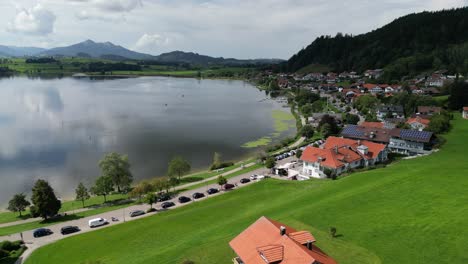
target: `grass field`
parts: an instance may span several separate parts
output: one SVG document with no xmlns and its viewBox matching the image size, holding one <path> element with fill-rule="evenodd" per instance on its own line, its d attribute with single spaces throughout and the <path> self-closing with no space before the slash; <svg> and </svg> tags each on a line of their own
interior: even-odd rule
<svg viewBox="0 0 468 264">
<path fill-rule="evenodd" d="M 180 263 L 185 259 L 190 259 L 198 263 L 229 263 L 234 254 L 228 246 L 229 241 L 259 217 L 264 215 L 300 229 L 310 230 L 316 237 L 320 246 L 340 263 L 468 263 L 468 230 L 467 226 L 468 212 L 468 165 L 467 146 L 468 122 L 457 116 L 453 130 L 446 137 L 447 141 L 442 150 L 429 156 L 399 162 L 386 168 L 359 173 L 336 181 L 317 181 L 298 182 L 271 180 L 261 182 L 218 197 L 133 222 L 65 239 L 35 251 L 26 263 L 85 263 L 89 261 L 101 261 L 96 263 Z M 331 226 L 336 227 L 340 237 L 331 239 L 327 233 Z"/>
<path fill-rule="evenodd" d="M 25 212 L 24 211 L 22 217 L 19 217 L 19 214 L 11 212 L 0 212 L 0 223 L 8 223 L 30 218 L 29 210 Z M 60 210 L 60 212 L 67 212 L 83 208 L 81 201 L 64 201 Z M 91 208 L 103 205 L 104 200 L 102 196 L 94 196 L 89 199 L 85 201 L 85 207 Z M 112 201 L 124 199 L 128 199 L 128 195 L 122 194 L 113 194 L 107 196 L 107 201 Z"/>
</svg>

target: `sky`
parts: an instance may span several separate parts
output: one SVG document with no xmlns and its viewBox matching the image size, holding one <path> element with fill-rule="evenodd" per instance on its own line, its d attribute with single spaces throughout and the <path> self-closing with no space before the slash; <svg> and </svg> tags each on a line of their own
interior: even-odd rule
<svg viewBox="0 0 468 264">
<path fill-rule="evenodd" d="M 99 42 L 109 41 L 133 50 L 155 55 L 176 50 L 189 51 L 217 57 L 252 58 L 276 58 L 287 59 L 321 35 L 334 35 L 339 32 L 356 35 L 378 28 L 401 16 L 415 12 L 438 10 L 468 5 L 468 0 L 270 0 L 0 0 L 0 45 L 31 46 L 47 48 L 70 45 L 89 39 Z"/>
</svg>

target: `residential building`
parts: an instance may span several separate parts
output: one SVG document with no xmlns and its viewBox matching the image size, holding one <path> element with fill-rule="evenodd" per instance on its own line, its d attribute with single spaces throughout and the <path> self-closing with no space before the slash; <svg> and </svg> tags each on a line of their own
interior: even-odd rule
<svg viewBox="0 0 468 264">
<path fill-rule="evenodd" d="M 298 174 L 298 179 L 325 178 L 331 175 L 339 175 L 351 169 L 361 167 L 367 167 L 387 160 L 387 152 L 386 145 L 362 140 L 354 140 L 345 138 L 335 137 L 332 136 L 327 139 L 322 148 L 318 148 L 310 146 L 305 149 L 301 157 L 303 164 L 302 171 Z M 330 175 L 326 175 L 326 170 L 329 170 Z"/>
<path fill-rule="evenodd" d="M 346 138 L 365 140 L 384 144 L 388 144 L 389 151 L 408 155 L 421 154 L 429 153 L 433 143 L 433 132 L 413 130 L 394 128 L 390 129 L 386 128 L 370 128 L 354 125 L 347 125 L 340 134 Z"/>
<path fill-rule="evenodd" d="M 276 221 L 267 218 L 263 216 L 228 243 L 237 255 L 233 260 L 233 264 L 336 264 L 337 262 L 325 253 L 315 244 L 316 240 L 312 234 L 307 231 L 300 231 Z"/>
<path fill-rule="evenodd" d="M 404 110 L 402 106 L 396 105 L 397 106 L 391 105 L 385 105 L 379 107 L 376 114 L 377 114 L 377 118 L 382 121 L 386 118 L 390 117 L 397 118 L 404 118 Z"/>
<path fill-rule="evenodd" d="M 406 123 L 413 129 L 418 130 L 422 130 L 426 128 L 429 124 L 430 123 L 430 119 L 419 117 L 421 116 L 419 116 L 415 117 L 409 118 L 407 122 Z"/>
<path fill-rule="evenodd" d="M 427 115 L 440 114 L 440 113 L 442 109 L 441 107 L 433 106 L 418 106 L 417 109 L 417 113 L 421 115 Z"/>
<path fill-rule="evenodd" d="M 463 111 L 462 114 L 463 118 L 468 119 L 468 107 L 463 107 Z"/>
<path fill-rule="evenodd" d="M 430 150 L 432 146 L 433 134 L 432 132 L 424 131 L 413 130 L 401 129 L 398 137 L 391 137 L 388 147 L 391 152 L 407 155 L 426 154 L 430 153 Z"/>
<path fill-rule="evenodd" d="M 382 128 L 384 127 L 384 123 L 382 122 L 371 122 L 365 121 L 361 123 L 360 126 L 371 128 Z"/>
<path fill-rule="evenodd" d="M 368 78 L 375 79 L 377 79 L 381 77 L 384 72 L 383 69 L 377 69 L 373 70 L 367 70 L 364 72 L 364 76 Z"/>
</svg>

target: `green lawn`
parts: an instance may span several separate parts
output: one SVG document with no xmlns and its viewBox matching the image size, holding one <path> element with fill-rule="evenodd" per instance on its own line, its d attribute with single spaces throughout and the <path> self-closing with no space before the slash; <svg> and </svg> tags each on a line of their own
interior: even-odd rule
<svg viewBox="0 0 468 264">
<path fill-rule="evenodd" d="M 114 210 L 130 206 L 135 203 L 130 201 L 129 201 L 121 204 L 111 205 L 104 207 L 89 210 L 73 214 L 68 215 L 64 217 L 54 220 L 50 220 L 46 222 L 41 221 L 37 221 L 15 225 L 6 227 L 0 228 L 0 236 L 4 236 L 35 229 L 52 225 L 67 221 L 74 220 L 90 216 L 95 215 Z"/>
<path fill-rule="evenodd" d="M 30 218 L 29 210 L 23 213 L 23 217 L 19 217 L 18 213 L 6 212 L 0 212 L 0 223 L 7 223 Z M 82 203 L 79 201 L 64 201 L 60 210 L 60 212 L 66 212 L 82 208 Z M 91 208 L 102 205 L 104 201 L 102 196 L 94 196 L 89 199 L 85 201 L 85 207 L 89 207 Z M 124 199 L 128 199 L 128 195 L 122 194 L 114 194 L 107 197 L 107 201 L 112 201 Z"/>
<path fill-rule="evenodd" d="M 198 263 L 230 263 L 234 254 L 228 245 L 229 241 L 262 215 L 281 221 L 298 229 L 309 229 L 317 239 L 319 246 L 341 263 L 468 263 L 468 230 L 467 226 L 468 212 L 468 165 L 467 146 L 468 122 L 457 115 L 453 130 L 446 136 L 447 142 L 441 151 L 425 157 L 401 161 L 386 168 L 359 173 L 336 181 L 324 181 L 314 180 L 303 182 L 268 180 L 213 198 L 139 220 L 81 235 L 68 238 L 46 246 L 34 252 L 26 263 L 86 263 L 90 261 L 101 261 L 97 263 L 181 263 L 183 259 L 190 259 Z M 331 226 L 336 227 L 340 238 L 331 239 L 327 233 Z"/>
</svg>

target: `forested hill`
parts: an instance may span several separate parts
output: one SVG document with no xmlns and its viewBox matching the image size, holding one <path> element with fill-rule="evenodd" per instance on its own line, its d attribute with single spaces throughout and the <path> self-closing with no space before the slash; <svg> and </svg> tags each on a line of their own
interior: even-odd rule
<svg viewBox="0 0 468 264">
<path fill-rule="evenodd" d="M 412 14 L 397 19 L 381 28 L 365 34 L 354 36 L 338 34 L 334 37 L 326 36 L 319 37 L 311 44 L 292 57 L 284 66 L 287 71 L 296 71 L 310 64 L 321 64 L 329 66 L 336 71 L 351 70 L 362 71 L 368 69 L 390 67 L 394 64 L 402 63 L 407 68 L 394 75 L 409 73 L 431 66 L 451 68 L 458 67 L 468 67 L 468 7 L 456 9 Z M 460 61 L 460 54 L 465 61 Z M 453 61 L 453 57 L 458 57 Z"/>
</svg>

